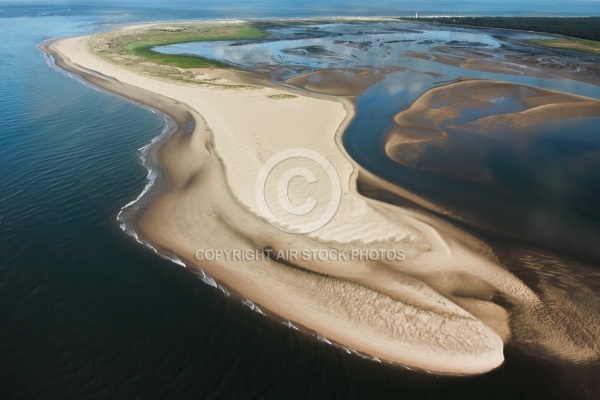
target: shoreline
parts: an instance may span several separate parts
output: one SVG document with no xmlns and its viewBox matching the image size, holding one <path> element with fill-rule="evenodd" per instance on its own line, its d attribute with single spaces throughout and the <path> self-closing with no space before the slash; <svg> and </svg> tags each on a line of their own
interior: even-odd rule
<svg viewBox="0 0 600 400">
<path fill-rule="evenodd" d="M 92 84 L 92 87 L 150 110 L 154 113 L 158 112 L 164 117 L 166 124 L 162 132 L 147 145 L 139 149 L 141 153 L 140 158 L 148 172 L 147 179 L 147 185 L 137 198 L 122 207 L 117 217 L 122 230 L 140 244 L 151 250 L 159 256 L 185 268 L 188 266 L 175 254 L 165 254 L 167 250 L 158 248 L 134 228 L 139 224 L 140 216 L 154 199 L 169 191 L 169 185 L 168 178 L 158 160 L 161 147 L 166 142 L 186 124 L 181 117 L 176 119 L 172 114 L 176 114 L 177 109 L 185 114 L 188 110 L 178 104 L 174 104 L 172 109 L 166 110 L 158 104 L 145 104 L 113 88 L 112 90 L 92 82 L 90 75 L 81 70 L 74 68 L 62 59 L 56 60 L 56 56 L 60 57 L 60 53 L 51 50 L 47 47 L 58 39 L 52 39 L 44 42 L 37 47 L 49 57 L 53 58 L 47 62 L 52 63 L 51 67 L 59 69 L 61 73 L 69 74 L 73 73 L 85 84 Z M 365 353 L 360 352 L 336 342 L 329 340 L 310 328 L 286 319 L 268 309 L 262 309 L 240 293 L 234 291 L 222 282 L 217 282 L 200 267 L 194 266 L 200 271 L 194 271 L 194 275 L 198 276 L 206 285 L 214 287 L 219 290 L 228 298 L 232 297 L 246 305 L 250 310 L 273 319 L 289 327 L 312 337 L 320 341 L 339 348 L 347 353 L 379 363 L 383 362 L 413 370 L 413 368 L 385 360 L 380 360 Z M 354 118 L 351 101 L 347 102 L 349 124 Z M 88 70 L 92 75 L 100 74 L 100 78 L 115 81 L 111 77 L 101 74 L 96 71 Z M 337 143 L 343 148 L 340 136 Z M 153 179 L 149 178 L 156 170 L 156 174 Z M 430 371 L 423 369 L 422 372 L 431 373 Z M 266 79 L 264 84 L 271 83 Z M 153 160 L 148 162 L 147 156 Z M 128 214 L 125 218 L 121 214 Z M 312 92 L 318 97 L 318 93 Z"/>
<path fill-rule="evenodd" d="M 311 272 L 305 272 L 269 262 L 264 265 L 249 266 L 249 269 L 260 269 L 260 279 L 242 268 L 206 263 L 210 268 L 201 267 L 218 281 L 222 282 L 254 303 L 281 317 L 315 332 L 319 336 L 325 337 L 345 348 L 354 349 L 379 359 L 446 374 L 470 374 L 488 371 L 502 362 L 502 344 L 479 320 L 425 286 L 420 286 L 407 297 L 416 300 L 416 307 L 407 306 L 420 315 L 422 310 L 430 318 L 437 318 L 425 304 L 429 304 L 428 298 L 443 302 L 442 310 L 437 310 L 454 316 L 445 322 L 456 324 L 451 335 L 459 334 L 457 347 L 461 347 L 459 331 L 463 329 L 474 329 L 481 334 L 479 346 L 485 343 L 494 343 L 491 347 L 470 346 L 462 349 L 431 347 L 432 343 L 423 342 L 417 337 L 408 338 L 396 337 L 396 329 L 381 331 L 374 329 L 372 323 L 360 320 L 374 310 L 359 310 L 357 316 L 344 310 L 345 304 L 339 304 L 340 297 L 350 301 L 348 295 L 357 293 L 379 301 L 383 301 L 400 314 L 406 311 L 407 304 L 398 300 L 398 287 L 392 288 L 381 280 L 373 280 L 362 275 L 370 271 L 364 266 L 360 266 L 365 272 L 354 272 L 342 279 L 348 271 L 341 271 L 339 265 L 297 265 Z M 53 54 L 58 65 L 105 89 L 136 101 L 135 94 L 145 93 L 142 104 L 149 105 L 168 115 L 178 123 L 178 130 L 157 145 L 160 165 L 165 171 L 165 176 L 168 180 L 168 190 L 151 200 L 150 209 L 140 216 L 138 232 L 142 233 L 161 252 L 176 254 L 190 266 L 197 264 L 189 252 L 191 246 L 198 246 L 199 241 L 174 239 L 178 232 L 201 235 L 188 225 L 182 226 L 185 218 L 179 220 L 179 225 L 172 223 L 173 207 L 182 195 L 173 193 L 181 190 L 190 179 L 189 168 L 198 168 L 187 161 L 194 159 L 202 159 L 202 180 L 208 181 L 210 187 L 220 194 L 219 205 L 212 204 L 199 221 L 208 222 L 207 216 L 216 214 L 220 216 L 218 221 L 210 221 L 213 230 L 222 232 L 242 247 L 263 248 L 265 244 L 277 243 L 280 249 L 285 246 L 275 238 L 281 233 L 257 219 L 246 202 L 239 198 L 240 187 L 232 187 L 227 168 L 232 165 L 231 154 L 219 153 L 219 128 L 205 122 L 205 118 L 180 100 L 172 100 L 151 90 L 142 89 L 138 82 L 128 83 L 115 77 L 111 88 L 109 77 L 116 72 L 98 60 L 100 68 L 90 68 L 105 76 L 97 76 L 83 69 L 78 70 L 77 63 L 64 59 L 60 60 Z M 350 164 L 350 170 L 344 182 L 345 187 L 352 192 L 349 196 L 354 196 L 362 200 L 375 216 L 397 214 L 397 210 L 390 206 L 374 201 L 367 201 L 357 193 L 357 176 L 366 172 L 348 157 L 341 142 L 342 133 L 354 117 L 353 106 L 349 101 L 342 103 L 338 101 L 345 113 L 336 127 L 333 136 L 335 146 L 346 163 Z M 413 224 L 413 234 L 422 242 L 425 237 L 431 246 L 440 241 L 441 256 L 431 258 L 438 250 L 429 251 L 428 260 L 418 262 L 410 269 L 417 269 L 424 262 L 431 266 L 460 249 L 458 243 L 447 243 L 433 227 L 430 220 L 405 211 L 402 216 L 394 215 L 393 221 Z M 383 242 L 371 233 L 373 240 L 358 244 L 356 235 L 341 235 L 336 229 L 318 237 L 300 238 L 292 236 L 296 249 L 308 246 L 328 248 L 334 243 L 339 246 L 366 248 Z M 306 305 L 304 301 L 310 303 L 310 297 L 320 296 L 324 285 L 337 291 L 335 298 Z M 185 138 L 185 112 L 195 121 L 194 138 Z M 53 47 L 58 41 L 53 41 L 45 45 L 45 51 L 59 55 L 60 51 Z M 487 266 L 491 275 L 504 273 L 485 261 L 477 260 Z M 294 296 L 298 301 L 284 301 L 292 295 L 291 291 L 298 291 L 298 279 L 305 285 Z M 268 89 L 286 94 L 289 90 L 280 88 Z M 474 255 L 461 254 L 456 256 L 465 260 Z M 263 293 L 265 286 L 278 292 Z M 271 304 L 278 296 L 283 304 Z M 419 254 L 412 250 L 411 256 L 418 260 Z M 394 240 L 388 242 L 397 245 L 405 242 Z M 172 110 L 179 110 L 180 114 L 174 118 Z M 411 277 L 408 281 L 412 285 L 419 285 Z M 165 209 L 169 210 L 167 220 L 162 213 Z M 231 278 L 234 273 L 240 273 L 239 279 Z M 306 93 L 293 93 L 298 96 L 307 96 Z M 306 290 L 312 292 L 312 296 L 306 296 Z M 427 331 L 429 327 L 425 325 L 420 328 Z M 129 76 L 124 71 L 120 78 Z M 68 55 L 74 56 L 72 47 Z M 332 98 L 327 96 L 328 102 L 334 102 Z M 168 230 L 169 232 L 156 233 L 161 230 Z M 497 314 L 499 310 L 492 310 L 492 314 Z M 204 93 L 212 89 L 201 89 Z M 230 200 L 220 201 L 227 196 Z M 213 239 L 214 232 L 207 240 Z M 380 178 L 371 177 L 381 182 Z M 182 246 L 181 241 L 188 242 Z M 419 274 L 413 270 L 412 275 Z M 230 71 L 234 76 L 236 71 Z M 362 304 L 356 304 L 360 309 Z M 431 286 L 436 287 L 424 279 Z M 229 284 L 234 279 L 233 285 Z"/>
<path fill-rule="evenodd" d="M 142 209 L 148 206 L 152 199 L 144 199 L 148 197 L 157 197 L 168 191 L 170 185 L 166 173 L 158 160 L 160 149 L 172 136 L 182 131 L 188 121 L 193 119 L 187 108 L 172 100 L 168 108 L 166 103 L 171 99 L 159 99 L 151 92 L 138 88 L 134 91 L 130 91 L 116 79 L 93 70 L 70 64 L 61 53 L 50 47 L 61 39 L 49 39 L 37 47 L 52 59 L 48 61 L 72 78 L 71 73 L 76 75 L 78 80 L 85 84 L 109 94 L 147 109 L 154 113 L 163 117 L 166 123 L 162 131 L 150 143 L 139 149 L 141 162 L 148 172 L 147 179 L 147 185 L 138 197 L 122 207 L 117 217 L 123 230 L 141 244 L 148 246 L 148 241 L 138 235 L 141 233 L 134 230 L 128 231 L 129 227 L 122 227 L 126 221 L 121 219 L 122 213 L 132 206 L 137 205 L 134 209 L 129 211 L 137 216 L 132 218 L 132 225 L 136 225 L 139 220 L 139 214 Z M 150 163 L 146 160 L 148 156 L 153 159 Z M 157 173 L 154 178 L 150 178 L 153 172 Z M 146 201 L 142 204 L 136 204 L 143 200 Z M 150 247 L 152 249 L 156 252 L 156 248 Z"/>
</svg>

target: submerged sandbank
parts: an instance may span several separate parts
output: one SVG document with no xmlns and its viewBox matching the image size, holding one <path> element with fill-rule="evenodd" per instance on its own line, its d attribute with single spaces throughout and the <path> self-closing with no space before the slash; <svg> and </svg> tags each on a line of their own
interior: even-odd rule
<svg viewBox="0 0 600 400">
<path fill-rule="evenodd" d="M 455 83 L 432 89 L 420 97 L 408 108 L 398 113 L 394 119 L 396 123 L 386 138 L 385 151 L 389 157 L 400 164 L 433 172 L 481 182 L 491 182 L 492 174 L 484 164 L 475 160 L 477 155 L 460 158 L 449 154 L 445 159 L 441 149 L 434 162 L 427 162 L 425 153 L 434 147 L 443 149 L 449 141 L 450 136 L 459 134 L 488 136 L 497 142 L 516 146 L 528 137 L 539 135 L 535 127 L 544 122 L 580 117 L 600 117 L 600 101 L 590 98 L 527 86 L 498 81 L 464 79 Z M 463 114 L 467 115 L 474 110 L 479 110 L 481 117 L 462 119 Z M 478 148 L 483 152 L 483 145 Z M 487 109 L 489 115 L 484 114 Z"/>
</svg>

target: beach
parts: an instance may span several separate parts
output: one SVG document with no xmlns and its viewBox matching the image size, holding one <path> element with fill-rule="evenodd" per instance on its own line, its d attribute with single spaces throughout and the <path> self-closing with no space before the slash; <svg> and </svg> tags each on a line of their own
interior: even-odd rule
<svg viewBox="0 0 600 400">
<path fill-rule="evenodd" d="M 419 213 L 362 196 L 356 188 L 359 175 L 371 185 L 397 193 L 402 190 L 363 170 L 346 153 L 340 139 L 355 113 L 351 99 L 276 87 L 267 81 L 230 70 L 208 69 L 198 73 L 207 84 L 202 86 L 156 79 L 101 58 L 91 50 L 89 36 L 56 40 L 46 44 L 44 50 L 55 57 L 57 65 L 105 89 L 165 113 L 179 126 L 158 148 L 158 161 L 165 178 L 155 183 L 164 187 L 135 220 L 137 234 L 160 252 L 177 255 L 188 268 L 199 268 L 216 280 L 263 309 L 319 335 L 340 346 L 380 360 L 445 374 L 476 374 L 488 371 L 503 363 L 503 346 L 511 337 L 509 311 L 491 300 L 499 293 L 518 310 L 538 308 L 540 300 L 526 285 L 497 263 L 490 251 L 480 242 L 450 224 Z M 310 232 L 295 232 L 293 228 L 311 223 L 303 215 L 295 215 L 282 226 L 275 221 L 282 210 L 275 210 L 271 220 L 263 214 L 256 190 L 257 177 L 274 156 L 291 149 L 303 149 L 305 154 L 319 154 L 330 163 L 339 179 L 339 205 L 328 223 Z M 308 196 L 324 200 L 315 209 L 323 212 L 333 196 L 330 185 L 307 185 L 300 180 L 289 181 L 289 202 L 300 205 Z M 294 257 L 307 250 L 326 253 L 335 250 L 360 255 L 376 249 L 381 254 L 401 251 L 403 257 L 389 258 Z M 257 254 L 255 258 L 198 257 L 210 251 L 238 250 L 244 254 Z M 263 198 L 268 205 L 278 201 L 278 190 L 266 184 Z M 306 158 L 298 157 L 289 163 L 287 169 L 312 169 Z M 317 181 L 324 182 L 328 177 L 322 172 L 315 172 Z M 361 90 L 344 91 L 336 88 L 333 93 L 347 95 Z M 282 252 L 284 257 L 270 257 L 273 252 Z"/>
</svg>

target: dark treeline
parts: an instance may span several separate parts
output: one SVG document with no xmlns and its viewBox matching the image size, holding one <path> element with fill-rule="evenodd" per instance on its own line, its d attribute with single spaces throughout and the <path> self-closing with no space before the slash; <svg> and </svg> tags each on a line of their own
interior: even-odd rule
<svg viewBox="0 0 600 400">
<path fill-rule="evenodd" d="M 436 22 L 455 25 L 464 25 L 482 27 L 512 29 L 541 32 L 564 35 L 579 38 L 600 41 L 600 17 L 444 17 L 426 18 L 419 18 L 419 20 L 430 22 Z"/>
</svg>

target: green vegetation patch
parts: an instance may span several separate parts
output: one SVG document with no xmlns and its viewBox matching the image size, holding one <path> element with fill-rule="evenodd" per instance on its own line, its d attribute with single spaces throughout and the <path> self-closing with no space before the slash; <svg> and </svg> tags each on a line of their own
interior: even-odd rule
<svg viewBox="0 0 600 400">
<path fill-rule="evenodd" d="M 567 39 L 544 39 L 528 40 L 527 42 L 534 44 L 558 49 L 571 50 L 589 53 L 593 54 L 600 55 L 600 42 L 596 41 L 572 38 Z"/>
<path fill-rule="evenodd" d="M 171 27 L 160 27 L 136 33 L 135 37 L 124 37 L 120 45 L 125 53 L 137 56 L 154 63 L 182 68 L 224 67 L 227 65 L 220 62 L 195 56 L 160 54 L 151 49 L 155 47 L 176 44 L 203 41 L 242 40 L 264 38 L 268 34 L 261 29 L 247 25 L 199 27 L 189 26 L 179 26 L 175 25 Z"/>
</svg>

